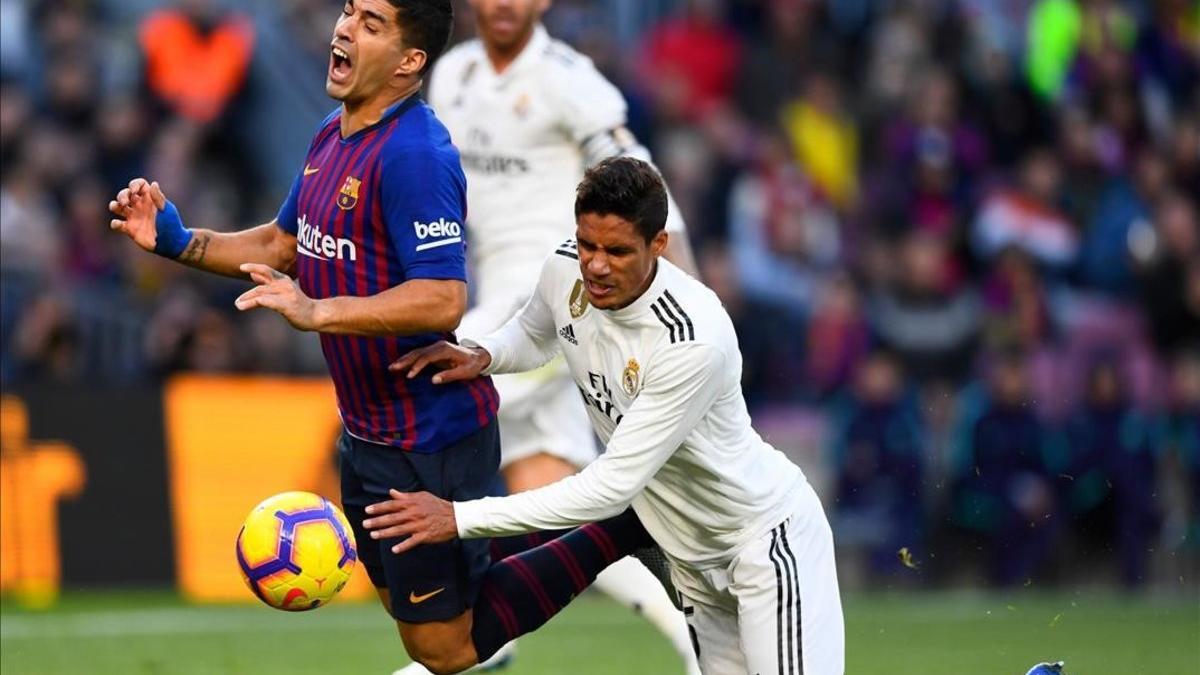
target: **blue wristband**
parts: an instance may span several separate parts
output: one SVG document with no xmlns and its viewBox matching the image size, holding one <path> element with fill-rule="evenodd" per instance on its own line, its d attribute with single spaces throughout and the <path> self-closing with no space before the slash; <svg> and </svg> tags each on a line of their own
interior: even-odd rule
<svg viewBox="0 0 1200 675">
<path fill-rule="evenodd" d="M 179 212 L 172 202 L 167 201 L 165 207 L 157 213 L 155 222 L 156 230 L 155 254 L 172 259 L 176 259 L 182 254 L 195 234 L 183 225 Z"/>
</svg>

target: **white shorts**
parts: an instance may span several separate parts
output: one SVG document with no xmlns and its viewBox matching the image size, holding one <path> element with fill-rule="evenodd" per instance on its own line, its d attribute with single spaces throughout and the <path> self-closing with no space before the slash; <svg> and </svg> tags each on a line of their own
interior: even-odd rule
<svg viewBox="0 0 1200 675">
<path fill-rule="evenodd" d="M 597 457 L 598 449 L 592 428 L 575 383 L 571 378 L 565 362 L 560 355 L 540 369 L 524 373 L 492 376 L 500 397 L 498 416 L 501 441 L 501 468 L 526 457 L 540 453 L 544 453 L 559 457 L 582 469 Z"/>
<path fill-rule="evenodd" d="M 815 492 L 806 482 L 798 496 L 798 506 L 793 515 L 745 547 L 727 566 L 695 571 L 673 564 L 672 577 L 683 599 L 685 615 L 692 633 L 703 675 L 842 675 L 844 668 L 844 631 L 831 530 Z"/>
</svg>

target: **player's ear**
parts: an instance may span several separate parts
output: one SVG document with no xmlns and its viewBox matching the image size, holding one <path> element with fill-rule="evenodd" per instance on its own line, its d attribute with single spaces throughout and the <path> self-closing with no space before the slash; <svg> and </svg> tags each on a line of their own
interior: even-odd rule
<svg viewBox="0 0 1200 675">
<path fill-rule="evenodd" d="M 403 77 L 413 76 L 419 74 L 426 64 L 428 57 L 427 53 L 423 50 L 415 48 L 408 48 L 403 51 L 401 61 L 394 74 Z"/>
<path fill-rule="evenodd" d="M 665 229 L 659 231 L 650 242 L 650 248 L 653 255 L 658 256 L 663 255 L 667 247 L 669 240 L 669 235 Z"/>
</svg>

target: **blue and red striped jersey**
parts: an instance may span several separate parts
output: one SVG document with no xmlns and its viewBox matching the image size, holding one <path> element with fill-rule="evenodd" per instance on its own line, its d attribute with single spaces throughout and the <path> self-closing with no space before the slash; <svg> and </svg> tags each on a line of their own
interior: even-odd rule
<svg viewBox="0 0 1200 675">
<path fill-rule="evenodd" d="M 340 109 L 325 119 L 311 143 L 303 166 L 278 214 L 277 225 L 297 237 L 296 275 L 299 285 L 310 298 L 375 295 L 411 279 L 466 279 L 464 228 L 467 186 L 458 154 L 445 128 L 415 95 L 390 109 L 379 122 L 343 139 L 340 134 Z M 409 351 L 443 339 L 455 340 L 452 332 L 378 338 L 320 334 L 321 346 L 334 382 L 340 415 L 348 433 L 365 440 L 417 452 L 434 453 L 486 425 L 494 417 L 499 398 L 489 378 L 463 383 L 433 385 L 427 372 L 412 380 L 387 371 L 387 365 Z"/>
</svg>

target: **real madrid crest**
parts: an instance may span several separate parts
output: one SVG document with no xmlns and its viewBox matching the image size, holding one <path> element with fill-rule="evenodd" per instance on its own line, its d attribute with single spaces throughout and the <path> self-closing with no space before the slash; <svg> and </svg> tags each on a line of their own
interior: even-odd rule
<svg viewBox="0 0 1200 675">
<path fill-rule="evenodd" d="M 517 99 L 513 108 L 514 113 L 520 118 L 525 118 L 528 114 L 530 108 L 531 100 L 529 94 L 523 92 Z"/>
<path fill-rule="evenodd" d="M 622 375 L 622 387 L 626 394 L 632 397 L 637 391 L 639 380 L 639 373 L 640 367 L 636 359 L 630 358 L 627 363 Z"/>
<path fill-rule="evenodd" d="M 577 280 L 571 292 L 569 299 L 569 308 L 570 314 L 573 319 L 578 319 L 584 314 L 589 304 L 588 297 L 582 280 Z"/>
<path fill-rule="evenodd" d="M 346 180 L 341 188 L 337 197 L 337 206 L 343 210 L 351 210 L 357 203 L 359 195 L 359 188 L 361 184 L 361 180 L 352 176 L 347 176 Z"/>
</svg>

